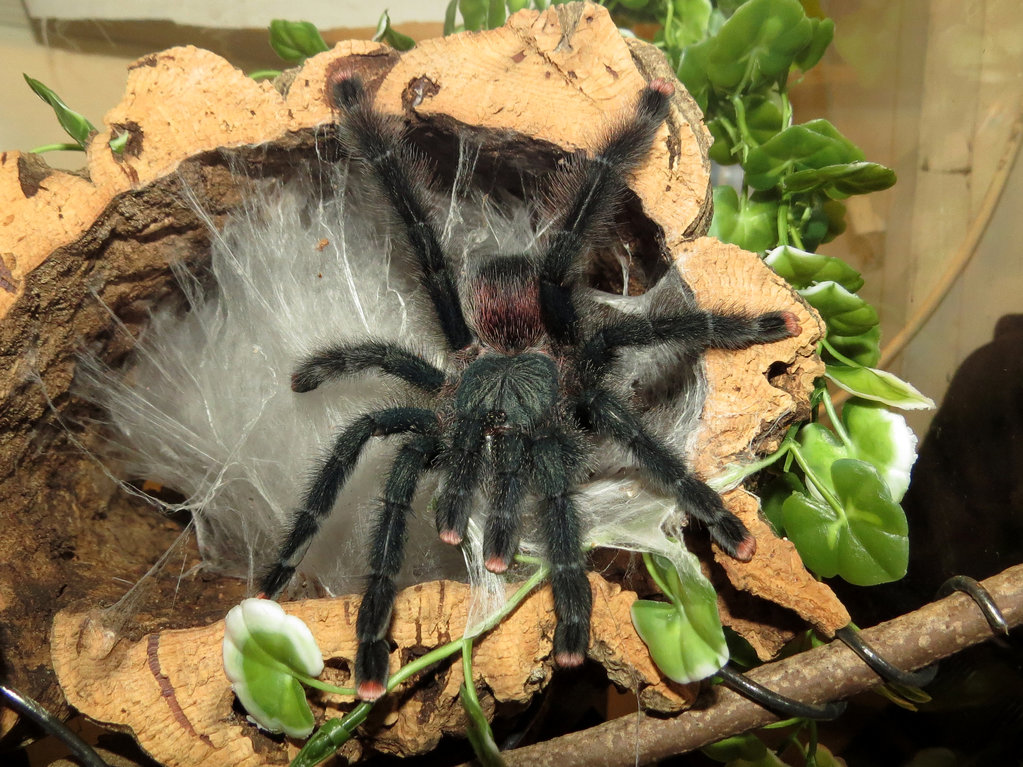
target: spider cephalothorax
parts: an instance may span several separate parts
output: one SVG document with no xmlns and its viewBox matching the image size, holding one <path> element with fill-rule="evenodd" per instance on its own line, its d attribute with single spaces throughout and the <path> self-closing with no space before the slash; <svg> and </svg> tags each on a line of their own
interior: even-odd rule
<svg viewBox="0 0 1023 767">
<path fill-rule="evenodd" d="M 430 398 L 430 406 L 392 406 L 360 415 L 342 429 L 309 485 L 276 561 L 262 580 L 262 593 L 274 597 L 286 585 L 371 437 L 404 434 L 387 480 L 369 554 L 370 573 L 357 621 L 356 687 L 363 700 L 381 696 L 388 676 L 388 630 L 403 553 L 406 523 L 417 487 L 425 472 L 438 471 L 443 479 L 436 501 L 437 528 L 442 541 L 456 545 L 465 537 L 473 499 L 481 490 L 489 501 L 482 548 L 487 569 L 504 572 L 518 547 L 523 507 L 532 505 L 551 565 L 550 576 L 557 622 L 554 657 L 563 667 L 581 664 L 588 645 L 591 601 L 574 490 L 595 443 L 604 438 L 627 448 L 651 482 L 677 499 L 679 506 L 706 525 L 713 540 L 732 556 L 745 561 L 753 556 L 757 544 L 744 526 L 664 442 L 650 433 L 630 404 L 614 391 L 614 363 L 623 348 L 671 344 L 693 353 L 709 348 L 737 349 L 784 339 L 800 332 L 796 317 L 787 311 L 756 315 L 685 310 L 648 316 L 618 314 L 584 327 L 580 321 L 579 268 L 595 230 L 614 210 L 625 188 L 625 177 L 645 157 L 669 111 L 673 87 L 664 80 L 654 80 L 641 93 L 633 117 L 612 129 L 594 157 L 572 169 L 561 187 L 575 190 L 538 255 L 495 255 L 461 278 L 462 292 L 429 217 L 425 192 L 415 180 L 415 158 L 402 136 L 401 122 L 376 112 L 358 79 L 341 78 L 333 94 L 342 113 L 341 132 L 354 157 L 365 163 L 380 184 L 408 238 L 420 283 L 430 298 L 451 360 L 445 371 L 398 344 L 381 342 L 342 343 L 321 350 L 301 362 L 291 381 L 295 392 L 311 391 L 326 380 L 376 368 L 411 385 Z"/>
</svg>

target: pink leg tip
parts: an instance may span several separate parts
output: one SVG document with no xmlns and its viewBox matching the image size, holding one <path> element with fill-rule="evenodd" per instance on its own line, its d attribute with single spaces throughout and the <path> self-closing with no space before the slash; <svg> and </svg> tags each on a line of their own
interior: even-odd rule
<svg viewBox="0 0 1023 767">
<path fill-rule="evenodd" d="M 508 562 L 504 559 L 495 555 L 486 559 L 485 564 L 486 569 L 492 573 L 499 574 L 506 572 L 508 568 Z"/>
<path fill-rule="evenodd" d="M 564 652 L 555 654 L 555 661 L 557 665 L 563 668 L 572 668 L 580 666 L 584 661 L 584 655 L 581 653 L 575 653 Z"/>
<path fill-rule="evenodd" d="M 648 87 L 666 97 L 671 97 L 675 91 L 674 85 L 664 78 L 655 78 L 649 82 Z"/>
<path fill-rule="evenodd" d="M 791 336 L 794 337 L 798 336 L 801 332 L 801 326 L 796 315 L 791 312 L 784 312 L 784 320 L 786 328 Z"/>
<path fill-rule="evenodd" d="M 439 533 L 440 539 L 447 544 L 457 546 L 462 542 L 462 536 L 453 530 L 444 530 Z"/>
<path fill-rule="evenodd" d="M 369 680 L 358 683 L 357 690 L 357 695 L 362 700 L 370 702 L 379 699 L 385 692 L 385 687 L 383 683 L 375 680 Z"/>
<path fill-rule="evenodd" d="M 752 559 L 757 549 L 757 543 L 755 538 L 750 535 L 738 544 L 736 548 L 734 558 L 743 562 L 747 562 Z"/>
</svg>

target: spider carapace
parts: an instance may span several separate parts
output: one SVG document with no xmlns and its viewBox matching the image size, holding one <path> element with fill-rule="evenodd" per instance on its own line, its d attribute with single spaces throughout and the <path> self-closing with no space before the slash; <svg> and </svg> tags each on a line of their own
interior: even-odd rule
<svg viewBox="0 0 1023 767">
<path fill-rule="evenodd" d="M 732 556 L 745 561 L 755 555 L 756 541 L 709 486 L 694 476 L 677 453 L 646 427 L 633 406 L 617 392 L 615 362 L 623 348 L 671 345 L 694 354 L 708 348 L 740 349 L 797 335 L 800 327 L 793 313 L 781 311 L 757 315 L 685 309 L 646 315 L 618 313 L 591 323 L 580 322 L 582 262 L 597 231 L 604 234 L 626 188 L 625 178 L 647 155 L 669 111 L 674 87 L 658 78 L 641 91 L 632 117 L 610 128 L 596 154 L 561 173 L 557 181 L 566 203 L 536 255 L 496 255 L 458 273 L 441 248 L 417 167 L 420 162 L 404 137 L 402 120 L 378 113 L 358 77 L 344 74 L 335 83 L 334 98 L 341 113 L 339 131 L 353 158 L 363 163 L 379 185 L 407 237 L 419 283 L 429 298 L 449 354 L 442 369 L 399 343 L 366 341 L 325 347 L 300 362 L 291 385 L 296 393 L 374 368 L 419 390 L 431 405 L 390 406 L 360 415 L 342 428 L 308 484 L 276 559 L 261 581 L 262 594 L 273 598 L 285 587 L 371 438 L 400 434 L 401 443 L 387 477 L 369 551 L 369 576 L 357 619 L 358 648 L 354 673 L 358 696 L 371 701 L 385 692 L 389 653 L 387 637 L 412 501 L 424 473 L 439 472 L 442 480 L 436 500 L 436 523 L 441 540 L 458 545 L 466 534 L 473 500 L 481 493 L 487 500 L 483 548 L 485 566 L 496 573 L 507 569 L 518 547 L 523 509 L 531 505 L 546 550 L 557 623 L 553 642 L 555 662 L 565 667 L 581 664 L 588 648 L 591 598 L 574 489 L 584 477 L 587 461 L 598 442 L 605 439 L 627 448 L 650 483 L 676 499 L 680 508 L 706 526 L 713 540 Z"/>
</svg>

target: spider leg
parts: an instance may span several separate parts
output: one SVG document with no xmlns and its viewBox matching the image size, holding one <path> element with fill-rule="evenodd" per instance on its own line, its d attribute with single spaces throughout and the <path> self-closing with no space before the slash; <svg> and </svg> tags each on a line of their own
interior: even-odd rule
<svg viewBox="0 0 1023 767">
<path fill-rule="evenodd" d="M 445 479 L 437 500 L 436 520 L 439 536 L 446 543 L 457 546 L 465 536 L 471 511 L 471 502 L 480 482 L 484 465 L 483 454 L 487 423 L 481 420 L 463 417 L 458 419 L 453 427 L 451 441 L 442 459 Z"/>
<path fill-rule="evenodd" d="M 263 576 L 260 583 L 260 594 L 274 599 L 287 584 L 308 549 L 322 522 L 332 511 L 339 492 L 355 467 L 365 445 L 371 437 L 400 433 L 435 434 L 439 429 L 436 413 L 429 409 L 409 407 L 395 407 L 361 415 L 352 423 L 342 430 L 306 489 L 301 506 L 294 515 L 289 532 L 278 551 L 276 561 Z"/>
<path fill-rule="evenodd" d="M 499 573 L 505 572 L 518 549 L 521 518 L 521 506 L 526 487 L 527 444 L 521 434 L 511 432 L 503 434 L 498 434 L 493 437 L 492 449 L 495 468 L 495 488 L 484 532 L 483 553 L 486 568 L 492 572 Z"/>
<path fill-rule="evenodd" d="M 634 117 L 613 129 L 595 156 L 578 167 L 577 171 L 566 178 L 571 198 L 559 228 L 551 236 L 539 265 L 539 298 L 544 322 L 551 335 L 560 343 L 573 343 L 576 339 L 577 314 L 572 295 L 579 259 L 597 222 L 604 220 L 613 211 L 626 187 L 624 179 L 647 155 L 657 133 L 668 114 L 670 98 L 675 90 L 665 79 L 655 79 L 641 92 Z"/>
<path fill-rule="evenodd" d="M 563 433 L 553 432 L 537 436 L 530 452 L 532 461 L 531 485 L 540 498 L 538 518 L 547 547 L 550 564 L 550 580 L 557 623 L 554 636 L 554 656 L 557 663 L 564 667 L 578 666 L 583 662 L 589 643 L 592 596 L 586 572 L 579 521 L 574 500 L 570 492 L 574 473 L 580 462 L 580 446 Z"/>
<path fill-rule="evenodd" d="M 295 392 L 305 392 L 315 389 L 326 381 L 351 375 L 375 367 L 426 392 L 435 393 L 444 385 L 445 373 L 412 352 L 395 344 L 379 342 L 367 342 L 355 344 L 337 344 L 322 348 L 304 359 L 292 374 L 291 387 Z"/>
<path fill-rule="evenodd" d="M 581 394 L 578 400 L 578 411 L 583 424 L 598 434 L 605 436 L 629 448 L 640 465 L 655 481 L 674 494 L 680 506 L 706 525 L 714 541 L 731 556 L 741 561 L 751 560 L 756 548 L 756 541 L 738 518 L 725 508 L 718 494 L 689 471 L 682 460 L 664 443 L 646 430 L 641 421 L 620 399 L 608 390 L 598 387 L 592 387 Z"/>
<path fill-rule="evenodd" d="M 757 315 L 734 313 L 729 314 L 693 310 L 661 317 L 622 316 L 595 331 L 582 347 L 580 365 L 586 384 L 596 385 L 608 371 L 621 348 L 631 346 L 647 346 L 664 343 L 680 344 L 686 351 L 699 352 L 709 348 L 739 350 L 753 345 L 769 343 L 798 335 L 800 328 L 796 315 L 787 311 L 778 311 Z"/>
<path fill-rule="evenodd" d="M 357 154 L 369 165 L 401 222 L 417 259 L 420 282 L 429 294 L 446 340 L 452 350 L 464 349 L 472 342 L 472 335 L 465 321 L 454 277 L 448 265 L 434 228 L 429 219 L 424 190 L 417 181 L 417 160 L 402 137 L 403 127 L 401 121 L 376 112 L 359 77 L 350 76 L 334 84 L 334 97 L 337 104 L 345 113 L 342 124 Z"/>
<path fill-rule="evenodd" d="M 433 462 L 440 450 L 440 439 L 431 435 L 416 435 L 407 441 L 398 452 L 386 482 L 381 512 L 375 524 L 370 552 L 370 574 L 359 610 L 356 623 L 358 646 L 355 664 L 355 680 L 358 697 L 368 701 L 376 700 L 385 692 L 389 669 L 389 647 L 386 638 L 397 591 L 394 580 L 401 568 L 406 532 L 406 523 L 415 493 L 423 473 Z"/>
</svg>

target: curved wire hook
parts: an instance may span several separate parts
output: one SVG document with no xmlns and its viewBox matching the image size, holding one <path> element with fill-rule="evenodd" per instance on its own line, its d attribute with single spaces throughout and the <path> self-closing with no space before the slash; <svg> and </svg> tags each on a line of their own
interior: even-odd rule
<svg viewBox="0 0 1023 767">
<path fill-rule="evenodd" d="M 839 701 L 817 705 L 801 702 L 772 691 L 747 677 L 726 664 L 717 673 L 725 686 L 784 718 L 801 718 L 819 720 L 829 720 L 837 718 L 844 712 L 847 703 Z"/>
<path fill-rule="evenodd" d="M 932 682 L 937 675 L 938 667 L 936 663 L 917 671 L 906 671 L 899 668 L 884 658 L 871 646 L 865 640 L 851 624 L 835 631 L 835 637 L 844 643 L 876 673 L 887 682 L 892 682 L 909 687 L 922 687 Z"/>
<path fill-rule="evenodd" d="M 993 632 L 1005 636 L 1009 636 L 1009 626 L 1003 614 L 986 588 L 973 578 L 959 574 L 947 580 L 938 590 L 935 598 L 942 598 L 956 591 L 964 593 L 971 597 L 980 609 Z"/>
<path fill-rule="evenodd" d="M 83 767 L 109 767 L 88 744 L 36 701 L 5 685 L 0 683 L 0 703 L 4 703 L 19 714 L 34 722 L 47 732 L 65 743 Z"/>
</svg>

